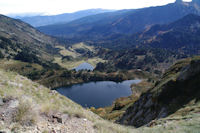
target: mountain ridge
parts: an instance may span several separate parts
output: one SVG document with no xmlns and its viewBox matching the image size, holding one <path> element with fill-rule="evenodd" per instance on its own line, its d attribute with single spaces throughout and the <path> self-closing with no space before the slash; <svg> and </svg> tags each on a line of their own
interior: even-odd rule
<svg viewBox="0 0 200 133">
<path fill-rule="evenodd" d="M 19 19 L 25 22 L 30 24 L 35 27 L 43 26 L 48 25 L 59 23 L 66 23 L 83 17 L 91 15 L 103 13 L 107 12 L 111 12 L 114 10 L 109 10 L 97 8 L 98 9 L 93 9 L 83 10 L 71 13 L 66 13 L 55 15 L 45 15 L 47 16 L 43 15 L 38 16 L 22 17 L 13 17 Z"/>
<path fill-rule="evenodd" d="M 177 20 L 186 15 L 191 13 L 196 14 L 200 14 L 200 9 L 198 4 L 197 5 L 195 1 L 191 2 L 173 3 L 162 6 L 152 7 L 133 10 L 129 10 L 123 11 L 123 10 L 112 13 L 110 15 L 106 16 L 102 16 L 103 14 L 92 16 L 90 16 L 73 21 L 73 22 L 61 25 L 55 25 L 39 27 L 38 29 L 43 32 L 52 35 L 61 37 L 78 39 L 83 40 L 90 40 L 101 39 L 108 36 L 115 34 L 131 34 L 142 31 L 146 28 L 155 24 L 166 24 Z"/>
<path fill-rule="evenodd" d="M 99 45 L 105 47 L 112 48 L 116 49 L 120 47 L 121 48 L 142 47 L 147 47 L 160 48 L 169 49 L 180 53 L 182 52 L 189 55 L 193 55 L 198 54 L 198 50 L 200 42 L 198 38 L 200 28 L 199 26 L 200 20 L 200 16 L 193 14 L 189 14 L 178 20 L 171 23 L 162 25 L 158 24 L 152 26 L 141 32 L 135 34 L 129 35 L 125 35 L 121 34 L 115 35 L 108 37 L 103 40 L 98 41 L 91 43 L 94 45 Z"/>
</svg>

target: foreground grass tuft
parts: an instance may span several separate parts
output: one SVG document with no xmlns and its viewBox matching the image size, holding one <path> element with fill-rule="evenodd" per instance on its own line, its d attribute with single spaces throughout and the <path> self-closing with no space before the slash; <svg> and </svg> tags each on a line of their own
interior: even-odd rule
<svg viewBox="0 0 200 133">
<path fill-rule="evenodd" d="M 32 106 L 31 108 L 31 103 L 25 102 L 21 102 L 17 108 L 17 112 L 15 116 L 14 117 L 14 121 L 21 124 L 22 125 L 27 125 L 29 126 L 34 125 L 37 121 L 37 115 L 35 111 L 34 112 Z"/>
</svg>

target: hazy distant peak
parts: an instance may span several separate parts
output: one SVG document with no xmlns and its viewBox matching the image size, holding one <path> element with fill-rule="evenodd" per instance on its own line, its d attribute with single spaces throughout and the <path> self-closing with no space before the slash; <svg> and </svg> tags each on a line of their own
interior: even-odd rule
<svg viewBox="0 0 200 133">
<path fill-rule="evenodd" d="M 102 9 L 98 8 L 96 9 L 91 9 L 83 10 L 71 13 L 66 13 L 55 15 L 42 15 L 41 17 L 41 15 L 22 17 L 13 17 L 16 18 L 21 19 L 23 21 L 30 24 L 35 27 L 49 25 L 61 23 L 66 23 L 77 19 L 81 19 L 80 18 L 92 15 L 94 15 L 102 13 L 111 12 L 115 11 L 116 10 Z"/>
<path fill-rule="evenodd" d="M 11 14 L 7 14 L 7 16 L 14 18 L 19 18 L 28 17 L 41 16 L 45 14 L 43 13 L 13 13 Z"/>
<path fill-rule="evenodd" d="M 183 3 L 183 1 L 181 0 L 176 0 L 176 3 Z"/>
</svg>

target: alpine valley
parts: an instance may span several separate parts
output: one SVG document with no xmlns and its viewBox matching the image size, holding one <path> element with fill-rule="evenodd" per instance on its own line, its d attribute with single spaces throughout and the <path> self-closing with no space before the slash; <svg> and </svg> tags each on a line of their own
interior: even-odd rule
<svg viewBox="0 0 200 133">
<path fill-rule="evenodd" d="M 71 13 L 49 16 L 18 17 L 12 18 L 4 15 L 0 15 L 0 132 L 5 133 L 26 133 L 91 133 L 199 133 L 200 129 L 200 28 L 200 0 L 194 0 L 187 2 L 180 0 L 174 2 L 166 5 L 137 9 L 115 10 L 92 9 Z M 101 83 L 108 83 L 107 89 L 121 85 L 120 91 L 124 89 L 123 83 L 131 80 L 138 81 L 127 87 L 131 92 L 130 96 L 119 97 L 113 101 L 110 106 L 97 108 L 93 107 L 83 107 L 60 93 L 58 88 L 64 87 L 68 87 L 68 91 L 73 91 L 73 86 L 82 87 L 89 84 L 95 87 L 100 84 L 100 89 L 107 91 Z M 81 92 L 75 91 L 78 96 L 85 94 L 83 89 Z M 93 102 L 92 96 L 87 96 L 88 100 Z M 103 99 L 108 96 L 108 92 L 107 95 L 100 95 Z"/>
</svg>

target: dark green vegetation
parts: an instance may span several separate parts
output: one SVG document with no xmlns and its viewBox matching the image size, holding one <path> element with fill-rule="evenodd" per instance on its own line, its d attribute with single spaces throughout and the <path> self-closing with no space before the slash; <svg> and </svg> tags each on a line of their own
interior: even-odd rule
<svg viewBox="0 0 200 133">
<path fill-rule="evenodd" d="M 88 9 L 90 10 L 85 10 L 72 13 L 66 13 L 57 15 L 47 16 L 41 16 L 25 17 L 15 17 L 18 18 L 23 21 L 30 24 L 35 27 L 49 25 L 59 23 L 66 23 L 80 18 L 92 15 L 108 12 L 112 12 L 112 10 L 96 9 Z"/>
<path fill-rule="evenodd" d="M 4 60 L 0 60 L 0 68 L 9 71 L 13 71 L 19 73 L 19 74 L 27 77 L 32 80 L 44 85 L 50 88 L 52 88 L 74 84 L 92 81 L 113 81 L 120 82 L 125 80 L 134 79 L 135 77 L 140 78 L 149 77 L 150 79 L 151 75 L 148 73 L 135 70 L 136 71 L 131 70 L 127 71 L 121 71 L 119 70 L 115 72 L 111 72 L 87 71 L 79 71 L 77 72 L 73 70 L 68 70 L 64 68 L 58 67 L 45 67 L 35 63 L 31 63 L 18 61 L 12 60 L 2 59 Z"/>
<path fill-rule="evenodd" d="M 56 49 L 54 48 L 56 43 L 55 39 L 54 39 L 43 34 L 38 31 L 29 25 L 24 23 L 23 22 L 19 20 L 15 20 L 2 15 L 0 17 L 0 28 L 1 26 L 0 35 L 0 52 L 1 57 L 4 57 L 10 59 L 14 59 L 24 61 L 24 62 L 37 63 L 41 65 L 48 66 L 50 65 L 53 59 L 53 55 L 56 54 Z"/>
<path fill-rule="evenodd" d="M 98 63 L 95 69 L 96 70 L 101 71 L 105 71 L 110 72 L 120 70 L 127 70 L 138 69 L 140 70 L 149 72 L 154 74 L 159 75 L 164 72 L 164 70 L 168 68 L 170 66 L 177 60 L 188 56 L 181 54 L 167 50 L 163 49 L 147 48 L 131 48 L 128 50 L 129 49 L 123 50 L 111 50 L 103 49 L 99 51 L 99 56 L 103 59 L 108 61 L 104 63 Z"/>
<path fill-rule="evenodd" d="M 50 35 L 52 35 L 60 37 L 64 37 L 73 41 L 93 40 L 97 40 L 114 35 L 114 36 L 118 36 L 121 34 L 131 34 L 142 31 L 143 30 L 155 24 L 166 24 L 177 20 L 185 16 L 186 15 L 193 13 L 194 14 L 200 14 L 200 6 L 199 1 L 192 0 L 194 1 L 192 2 L 178 2 L 170 4 L 163 6 L 146 8 L 142 9 L 132 10 L 124 10 L 118 11 L 111 13 L 105 13 L 86 17 L 70 22 L 66 24 L 60 24 L 41 27 L 37 28 L 41 31 Z"/>
</svg>

